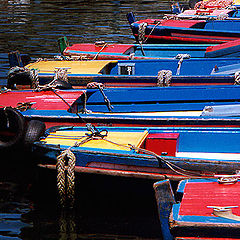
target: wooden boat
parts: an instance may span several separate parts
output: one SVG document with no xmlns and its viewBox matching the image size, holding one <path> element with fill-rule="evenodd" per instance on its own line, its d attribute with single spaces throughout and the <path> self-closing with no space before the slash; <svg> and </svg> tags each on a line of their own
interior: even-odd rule
<svg viewBox="0 0 240 240">
<path fill-rule="evenodd" d="M 216 45 L 202 44 L 141 44 L 113 44 L 102 42 L 93 44 L 87 43 L 74 44 L 70 46 L 69 45 L 65 37 L 58 39 L 61 54 L 64 56 L 73 57 L 73 59 L 79 57 L 79 59 L 90 60 L 122 60 L 131 59 L 164 58 L 174 58 L 180 54 L 188 54 L 192 58 L 198 58 L 205 57 L 209 58 L 224 57 L 240 57 L 240 40 L 236 40 Z"/>
<path fill-rule="evenodd" d="M 228 19 L 239 18 L 239 16 L 237 10 L 233 8 L 232 9 L 228 8 L 219 9 L 215 8 L 205 8 L 201 9 L 197 8 L 198 9 L 193 9 L 185 10 L 182 12 L 176 15 L 176 18 L 179 19 L 221 19 L 222 17 L 222 20 L 227 18 Z M 171 16 L 170 14 L 169 16 Z"/>
<path fill-rule="evenodd" d="M 229 0 L 225 1 L 217 0 L 189 0 L 189 7 L 193 9 L 212 9 L 210 8 L 217 9 L 222 9 L 230 7 L 234 7 L 238 8 L 240 5 L 240 1 L 238 0 Z"/>
<path fill-rule="evenodd" d="M 154 179 L 162 179 L 169 178 L 175 180 L 187 178 L 190 176 L 201 177 L 210 177 L 220 173 L 232 174 L 239 168 L 240 162 L 240 152 L 237 146 L 233 144 L 224 144 L 227 142 L 239 141 L 240 136 L 240 132 L 238 128 L 176 128 L 172 127 L 154 128 L 139 127 L 135 128 L 131 127 L 99 127 L 97 128 L 88 123 L 85 127 L 55 127 L 51 128 L 46 132 L 46 136 L 39 141 L 34 143 L 34 152 L 40 156 L 40 159 L 46 159 L 42 163 L 46 164 L 48 168 L 54 168 L 57 162 L 57 157 L 64 151 L 71 151 L 71 155 L 74 154 L 75 162 L 75 171 L 111 175 L 139 177 Z"/>
<path fill-rule="evenodd" d="M 230 176 L 219 176 L 214 179 L 190 179 L 181 181 L 174 198 L 171 187 L 168 180 L 160 182 L 154 184 L 155 194 L 159 210 L 159 214 L 164 240 L 177 239 L 239 239 L 240 220 L 239 199 L 239 187 L 240 189 L 239 175 L 238 174 Z"/>
<path fill-rule="evenodd" d="M 117 88 L 101 89 L 73 90 L 55 90 L 35 91 L 31 90 L 19 91 L 21 90 L 7 92 L 0 94 L 1 106 L 8 106 L 17 107 L 28 121 L 33 120 L 41 120 L 49 127 L 56 125 L 70 125 L 81 126 L 87 123 L 95 123 L 100 125 L 119 126 L 204 126 L 217 126 L 240 127 L 240 123 L 239 112 L 237 108 L 239 105 L 239 86 L 220 86 L 178 87 L 160 88 L 156 87 L 144 88 Z M 219 106 L 220 110 L 214 110 Z"/>
<path fill-rule="evenodd" d="M 138 60 L 105 60 L 87 61 L 47 60 L 39 61 L 26 65 L 23 71 L 19 71 L 19 67 L 12 68 L 8 76 L 8 85 L 11 86 L 17 83 L 21 83 L 20 79 L 24 78 L 28 84 L 32 84 L 37 79 L 41 85 L 46 84 L 59 77 L 59 71 L 63 72 L 71 85 L 76 86 L 83 86 L 92 81 L 100 82 L 110 86 L 152 86 L 161 85 L 161 82 L 168 81 L 171 85 L 216 84 L 233 84 L 235 79 L 234 75 L 238 70 L 240 62 L 240 58 L 209 58 L 205 59 L 201 58 L 189 59 L 184 59 L 184 56 L 183 56 L 178 59 Z M 37 74 L 30 73 L 31 69 L 38 70 L 33 72 Z M 31 76 L 36 75 L 34 78 Z"/>
<path fill-rule="evenodd" d="M 225 20 L 192 20 L 158 19 L 145 19 L 137 21 L 134 16 L 133 13 L 129 13 L 127 16 L 129 23 L 133 33 L 134 37 L 139 41 L 139 28 L 144 30 L 141 30 L 140 38 L 143 43 L 160 43 L 164 41 L 178 42 L 182 42 L 213 43 L 221 43 L 239 39 L 240 37 L 240 33 L 239 28 L 240 20 L 233 20 L 229 19 Z M 140 25 L 143 26 L 144 25 L 143 29 Z"/>
<path fill-rule="evenodd" d="M 69 57 L 87 60 L 111 60 L 137 59 L 158 58 L 174 58 L 180 54 L 188 54 L 192 58 L 211 57 L 209 58 L 222 57 L 240 57 L 240 40 L 231 41 L 227 43 L 217 44 L 219 45 L 199 44 L 141 44 L 119 44 L 100 42 L 96 42 L 95 44 L 85 43 L 74 44 L 70 46 L 66 37 L 58 38 L 58 43 L 61 54 Z"/>
</svg>

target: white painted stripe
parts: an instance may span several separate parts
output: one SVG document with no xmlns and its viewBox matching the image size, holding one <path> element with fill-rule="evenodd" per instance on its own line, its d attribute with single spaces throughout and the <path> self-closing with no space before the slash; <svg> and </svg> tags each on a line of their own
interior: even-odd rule
<svg viewBox="0 0 240 240">
<path fill-rule="evenodd" d="M 202 112 L 203 111 L 174 111 L 172 112 L 143 112 L 127 113 L 123 112 L 115 113 L 107 113 L 107 115 L 113 115 L 111 116 L 118 115 L 136 116 L 164 116 L 168 117 L 181 116 L 191 116 L 195 117 L 194 116 L 198 117 L 201 116 Z M 93 112 L 95 114 L 99 114 L 94 112 Z M 101 112 L 100 114 L 102 114 Z"/>
<path fill-rule="evenodd" d="M 240 153 L 216 153 L 198 152 L 177 152 L 176 155 L 176 157 L 186 157 L 193 158 L 210 159 L 229 160 L 240 160 Z"/>
</svg>

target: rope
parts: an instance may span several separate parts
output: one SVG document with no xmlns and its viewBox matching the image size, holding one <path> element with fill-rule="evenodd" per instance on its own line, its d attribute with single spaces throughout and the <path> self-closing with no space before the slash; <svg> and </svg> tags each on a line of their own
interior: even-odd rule
<svg viewBox="0 0 240 240">
<path fill-rule="evenodd" d="M 144 41 L 145 39 L 145 31 L 148 24 L 144 22 L 139 25 L 138 34 L 138 41 L 141 45 Z"/>
<path fill-rule="evenodd" d="M 86 92 L 83 92 L 84 99 L 83 100 L 83 108 L 79 110 L 80 113 L 85 114 L 91 113 L 92 111 L 87 109 L 86 107 L 87 103 L 87 96 Z"/>
<path fill-rule="evenodd" d="M 145 40 L 145 43 L 147 41 L 149 37 L 153 32 L 157 26 L 162 22 L 158 21 L 152 29 L 148 36 Z"/>
<path fill-rule="evenodd" d="M 158 72 L 157 79 L 157 86 L 161 87 L 170 86 L 171 81 L 172 77 L 172 71 L 170 70 L 162 70 Z"/>
<path fill-rule="evenodd" d="M 25 111 L 30 110 L 28 109 L 33 109 L 32 106 L 32 105 L 36 103 L 34 102 L 19 102 L 21 103 L 17 103 L 17 105 L 15 109 L 16 109 L 22 112 Z"/>
<path fill-rule="evenodd" d="M 31 88 L 37 91 L 39 91 L 40 87 L 39 81 L 39 77 L 38 74 L 39 70 L 35 69 L 33 69 L 29 70 L 29 71 L 31 82 Z"/>
<path fill-rule="evenodd" d="M 104 48 L 106 48 L 108 44 L 107 43 L 102 43 L 103 45 L 102 48 L 98 51 L 98 53 L 96 53 L 96 55 L 93 58 L 92 60 L 96 60 L 98 56 L 104 50 Z M 98 46 L 97 44 L 94 45 Z M 99 46 L 101 46 L 99 45 Z"/>
<path fill-rule="evenodd" d="M 67 75 L 67 70 L 70 68 L 58 68 L 55 71 L 54 79 L 49 83 L 44 85 L 40 85 L 39 83 L 38 70 L 34 69 L 31 69 L 30 73 L 32 85 L 32 87 L 35 91 L 39 91 L 50 90 L 58 97 L 71 109 L 72 107 L 66 100 L 55 91 L 56 84 L 55 84 L 58 79 L 68 82 Z M 82 122 L 86 123 L 86 122 L 76 111 L 75 113 L 82 121 Z M 28 108 L 24 110 L 31 109 L 29 108 Z M 86 95 L 86 92 L 83 93 Z M 25 107 L 24 105 L 23 107 Z"/>
<path fill-rule="evenodd" d="M 114 108 L 111 104 L 109 99 L 107 97 L 103 91 L 103 84 L 101 83 L 96 82 L 92 82 L 87 84 L 87 88 L 91 89 L 98 88 L 102 95 L 107 106 L 109 111 L 112 112 L 113 107 Z"/>
<path fill-rule="evenodd" d="M 180 71 L 182 64 L 183 60 L 185 59 L 189 59 L 190 57 L 190 55 L 188 54 L 179 54 L 174 58 L 177 59 L 181 59 L 178 61 L 178 65 L 176 75 L 180 75 Z"/>
<path fill-rule="evenodd" d="M 61 153 L 57 158 L 57 162 L 56 166 L 57 170 L 57 186 L 60 199 L 60 204 L 62 207 L 66 207 L 68 203 L 69 208 L 73 208 L 75 199 L 74 195 L 75 185 L 75 172 L 74 174 L 76 160 L 75 156 L 69 148 L 61 152 Z"/>
<path fill-rule="evenodd" d="M 47 84 L 43 85 L 40 85 L 39 83 L 38 70 L 32 69 L 31 68 L 30 75 L 32 84 L 32 88 L 36 91 L 40 91 L 54 89 L 57 87 L 57 80 L 61 80 L 67 82 L 68 82 L 67 75 L 67 70 L 70 68 L 56 68 L 56 69 L 54 72 L 54 77 L 52 81 Z"/>
<path fill-rule="evenodd" d="M 144 53 L 143 45 L 142 45 L 144 41 L 145 37 L 145 32 L 147 25 L 147 23 L 142 23 L 139 25 L 138 34 L 138 40 L 137 40 L 140 46 L 141 50 L 143 56 L 145 56 L 145 51 Z"/>
<path fill-rule="evenodd" d="M 238 72 L 235 72 L 234 79 L 234 85 L 240 85 L 240 71 L 236 71 Z"/>
</svg>

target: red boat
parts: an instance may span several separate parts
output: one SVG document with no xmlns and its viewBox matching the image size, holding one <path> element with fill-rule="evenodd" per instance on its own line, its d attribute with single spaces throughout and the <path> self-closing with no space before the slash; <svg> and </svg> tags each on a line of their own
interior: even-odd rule
<svg viewBox="0 0 240 240">
<path fill-rule="evenodd" d="M 74 44 L 70 46 L 66 37 L 62 37 L 58 39 L 58 44 L 61 54 L 66 57 L 70 57 L 79 59 L 90 60 L 115 60 L 138 59 L 149 59 L 170 58 L 174 58 L 180 54 L 188 54 L 192 58 L 214 58 L 219 57 L 223 58 L 228 57 L 240 57 L 240 40 L 236 40 L 216 45 L 202 44 L 141 44 L 122 44 L 99 42 L 94 43 L 96 44 L 86 43 L 80 43 Z"/>
<path fill-rule="evenodd" d="M 160 182 L 154 184 L 159 211 L 159 214 L 164 240 L 175 239 L 239 239 L 240 227 L 240 220 L 239 193 L 240 187 L 239 174 L 234 175 L 216 176 L 216 178 L 210 179 L 194 179 L 184 180 L 180 182 L 175 196 L 172 195 L 172 190 L 168 180 Z"/>
</svg>

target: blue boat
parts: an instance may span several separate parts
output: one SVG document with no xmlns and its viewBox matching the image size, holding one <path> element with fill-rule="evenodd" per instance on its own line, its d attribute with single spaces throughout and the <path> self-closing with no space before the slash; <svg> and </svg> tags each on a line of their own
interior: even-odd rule
<svg viewBox="0 0 240 240">
<path fill-rule="evenodd" d="M 54 127 L 47 130 L 46 137 L 41 138 L 41 140 L 34 143 L 33 151 L 45 161 L 39 163 L 45 164 L 50 168 L 55 168 L 58 156 L 64 151 L 72 155 L 75 160 L 75 171 L 113 175 L 139 177 L 154 179 L 162 179 L 169 178 L 175 180 L 187 178 L 190 176 L 197 177 L 212 177 L 218 174 L 232 174 L 239 169 L 240 161 L 240 152 L 238 146 L 231 144 L 226 144 L 226 142 L 238 142 L 240 139 L 240 128 L 200 128 L 178 127 L 160 127 L 156 128 L 146 127 L 96 127 L 88 123 L 85 127 Z"/>
<path fill-rule="evenodd" d="M 76 90 L 55 90 L 35 91 L 31 90 L 19 91 L 12 91 L 0 94 L 0 100 L 3 107 L 11 106 L 14 107 L 23 105 L 22 109 L 22 113 L 27 120 L 41 120 L 49 127 L 56 125 L 70 125 L 81 126 L 87 123 L 94 123 L 102 125 L 115 126 L 209 126 L 217 126 L 240 127 L 239 108 L 239 86 L 236 85 L 232 86 L 171 87 L 167 88 L 150 87 L 148 88 L 122 88 L 98 89 Z M 215 110 L 218 106 L 221 109 Z"/>
<path fill-rule="evenodd" d="M 109 86 L 160 86 L 165 84 L 172 85 L 219 84 L 233 84 L 236 78 L 238 78 L 238 71 L 240 64 L 240 58 L 210 58 L 204 59 L 202 58 L 188 59 L 181 55 L 178 59 L 139 60 L 107 60 L 85 61 L 50 60 L 45 60 L 39 61 L 26 65 L 24 69 L 17 67 L 11 69 L 8 75 L 8 85 L 21 84 L 21 80 L 24 79 L 25 83 L 33 85 L 37 82 L 44 84 L 48 83 L 64 75 L 71 85 L 76 86 L 86 86 L 87 82 L 97 81 Z"/>
<path fill-rule="evenodd" d="M 134 36 L 136 40 L 145 43 L 160 43 L 168 41 L 182 43 L 186 42 L 197 43 L 221 43 L 239 39 L 240 37 L 240 33 L 239 29 L 240 21 L 239 19 L 215 20 L 200 20 L 178 19 L 145 19 L 137 21 L 133 13 L 129 13 L 127 17 Z"/>
<path fill-rule="evenodd" d="M 164 240 L 181 239 L 239 239 L 240 223 L 239 196 L 240 183 L 238 174 L 233 175 L 221 175 L 208 179 L 190 179 L 181 181 L 174 197 L 170 182 L 167 180 L 158 182 L 154 184 L 155 194 L 158 207 L 163 238 Z"/>
</svg>

